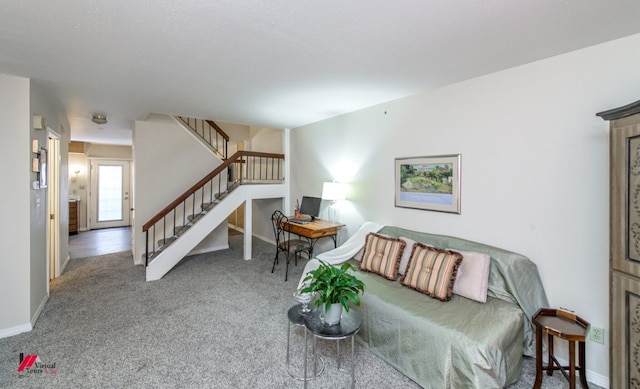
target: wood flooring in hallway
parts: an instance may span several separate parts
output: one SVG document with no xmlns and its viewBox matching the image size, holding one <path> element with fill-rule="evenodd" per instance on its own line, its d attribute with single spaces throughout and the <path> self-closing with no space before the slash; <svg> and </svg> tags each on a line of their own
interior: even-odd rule
<svg viewBox="0 0 640 389">
<path fill-rule="evenodd" d="M 127 251 L 131 251 L 131 227 L 120 227 L 114 228 L 99 229 L 81 232 L 75 235 L 69 236 L 69 255 L 71 259 L 82 258 L 102 255 L 112 253 Z"/>
</svg>

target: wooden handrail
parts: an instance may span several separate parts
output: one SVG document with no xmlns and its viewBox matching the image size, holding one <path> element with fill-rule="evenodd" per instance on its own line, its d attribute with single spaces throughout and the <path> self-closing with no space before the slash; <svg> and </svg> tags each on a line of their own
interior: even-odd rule
<svg viewBox="0 0 640 389">
<path fill-rule="evenodd" d="M 167 206 L 142 226 L 142 231 L 145 232 L 179 205 L 183 202 L 190 196 L 218 175 L 232 164 L 235 163 L 244 156 L 250 156 L 272 158 L 284 159 L 284 154 L 267 153 L 241 150 L 243 151 L 238 151 L 220 165 L 179 197 Z"/>
<path fill-rule="evenodd" d="M 206 119 L 186 118 L 182 116 L 177 116 L 180 121 L 194 132 L 213 148 L 214 152 L 219 154 L 223 159 L 227 159 L 227 148 L 230 137 L 214 121 Z M 223 149 L 221 152 L 218 146 L 218 140 L 220 136 L 224 140 Z M 212 134 L 213 130 L 216 132 L 215 139 L 215 144 L 213 143 Z M 205 123 L 209 125 L 208 132 L 205 134 Z M 198 122 L 202 122 L 202 130 L 198 129 Z M 195 121 L 193 125 L 191 124 L 191 120 Z"/>
<path fill-rule="evenodd" d="M 219 134 L 228 142 L 230 138 L 229 137 L 214 121 L 210 120 L 205 120 L 209 125 L 215 129 L 218 134 Z"/>
</svg>

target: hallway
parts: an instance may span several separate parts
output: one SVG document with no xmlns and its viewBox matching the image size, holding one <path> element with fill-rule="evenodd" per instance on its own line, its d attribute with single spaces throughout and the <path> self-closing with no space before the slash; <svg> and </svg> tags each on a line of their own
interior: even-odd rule
<svg viewBox="0 0 640 389">
<path fill-rule="evenodd" d="M 92 230 L 69 236 L 69 253 L 70 259 L 82 258 L 127 251 L 131 251 L 131 226 L 123 227 L 100 229 Z M 243 234 L 241 232 L 229 227 L 229 236 Z"/>
<path fill-rule="evenodd" d="M 131 226 L 123 227 L 100 229 L 87 231 L 74 235 L 70 235 L 69 240 L 69 253 L 70 259 L 82 258 L 127 251 L 131 251 Z"/>
</svg>

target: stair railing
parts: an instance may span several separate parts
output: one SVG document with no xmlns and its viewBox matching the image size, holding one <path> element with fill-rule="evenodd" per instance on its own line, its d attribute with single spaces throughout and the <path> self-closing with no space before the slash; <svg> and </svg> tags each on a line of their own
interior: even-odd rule
<svg viewBox="0 0 640 389">
<path fill-rule="evenodd" d="M 187 118 L 180 116 L 176 116 L 180 121 L 188 127 L 206 143 L 210 145 L 218 157 L 223 160 L 226 160 L 228 156 L 228 147 L 229 137 L 214 121 L 201 119 Z"/>
<path fill-rule="evenodd" d="M 284 179 L 284 155 L 280 154 L 256 152 L 252 151 L 238 151 L 219 166 L 159 212 L 143 225 L 142 230 L 146 235 L 145 252 L 145 266 L 157 255 L 208 212 L 228 194 L 242 184 L 282 183 Z"/>
</svg>

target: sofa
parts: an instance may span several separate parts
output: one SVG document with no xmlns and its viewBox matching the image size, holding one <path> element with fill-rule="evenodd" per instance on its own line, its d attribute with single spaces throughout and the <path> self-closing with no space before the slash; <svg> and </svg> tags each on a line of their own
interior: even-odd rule
<svg viewBox="0 0 640 389">
<path fill-rule="evenodd" d="M 532 315 L 540 308 L 549 305 L 536 265 L 523 255 L 487 245 L 453 237 L 418 232 L 396 227 L 386 226 L 375 233 L 367 232 L 365 248 L 348 260 L 358 267 L 357 277 L 364 282 L 366 288 L 359 307 L 354 307 L 362 319 L 362 326 L 355 340 L 424 388 L 502 388 L 516 381 L 520 374 L 523 355 L 535 356 L 535 332 L 531 321 Z M 405 285 L 408 281 L 400 274 L 397 279 L 382 272 L 376 273 L 359 268 L 365 266 L 366 249 L 374 235 L 391 239 L 401 238 L 404 246 L 412 245 L 418 249 L 428 247 L 459 260 L 451 281 L 456 287 L 448 291 L 449 298 L 432 297 L 428 291 L 417 291 Z M 458 289 L 465 297 L 456 293 L 457 282 L 480 271 L 475 268 L 465 267 L 467 273 L 464 277 L 456 271 L 464 269 L 462 264 L 473 265 L 477 254 L 486 258 L 485 284 L 474 284 L 473 289 L 482 291 L 479 296 L 462 291 L 462 283 Z M 363 244 L 361 236 L 359 242 L 348 242 L 352 247 Z M 337 264 L 336 257 L 329 253 L 332 263 Z M 404 261 L 412 255 L 405 252 Z M 403 249 L 413 251 L 412 246 Z"/>
</svg>

